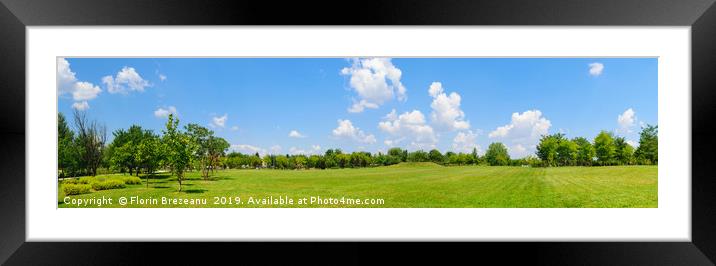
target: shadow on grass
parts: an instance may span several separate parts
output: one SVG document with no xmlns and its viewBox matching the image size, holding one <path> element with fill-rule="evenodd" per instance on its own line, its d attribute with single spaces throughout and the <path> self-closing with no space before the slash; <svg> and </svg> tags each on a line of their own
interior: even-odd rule
<svg viewBox="0 0 716 266">
<path fill-rule="evenodd" d="M 187 189 L 183 190 L 183 192 L 191 194 L 203 193 L 208 190 L 204 189 L 198 188 L 200 189 Z"/>
</svg>

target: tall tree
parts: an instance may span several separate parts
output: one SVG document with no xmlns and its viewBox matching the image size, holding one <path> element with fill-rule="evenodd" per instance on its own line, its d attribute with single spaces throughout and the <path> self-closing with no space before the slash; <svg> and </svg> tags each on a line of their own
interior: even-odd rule
<svg viewBox="0 0 716 266">
<path fill-rule="evenodd" d="M 559 165 L 564 166 L 570 166 L 575 164 L 578 156 L 578 148 L 577 144 L 570 140 L 566 138 L 561 138 L 558 145 L 557 150 L 557 160 Z"/>
<path fill-rule="evenodd" d="M 652 125 L 646 125 L 642 130 L 640 134 L 639 147 L 636 148 L 635 155 L 636 159 L 642 164 L 658 164 L 658 126 Z"/>
<path fill-rule="evenodd" d="M 179 192 L 182 188 L 182 182 L 184 178 L 184 173 L 194 160 L 197 149 L 195 142 L 185 133 L 180 131 L 178 127 L 179 120 L 174 118 L 172 113 L 169 115 L 162 141 L 166 152 L 166 164 L 171 168 L 172 172 L 176 175 L 179 186 Z"/>
<path fill-rule="evenodd" d="M 444 158 L 440 151 L 436 149 L 432 149 L 429 153 L 429 157 L 430 161 L 436 163 L 441 164 L 444 162 Z"/>
<path fill-rule="evenodd" d="M 632 164 L 633 160 L 633 154 L 634 150 L 633 147 L 629 145 L 624 137 L 617 137 L 614 139 L 615 151 L 615 156 L 614 158 L 616 163 L 620 165 L 627 165 Z"/>
<path fill-rule="evenodd" d="M 213 136 L 214 132 L 204 127 L 193 123 L 186 125 L 185 127 L 187 134 L 196 145 L 197 149 L 195 156 L 195 161 L 199 163 L 199 167 L 201 170 L 201 174 L 204 179 L 208 179 L 209 169 L 211 161 L 210 150 L 211 145 L 210 140 Z"/>
<path fill-rule="evenodd" d="M 539 159 L 543 162 L 545 166 L 553 166 L 557 165 L 557 158 L 559 145 L 564 136 L 563 134 L 558 133 L 551 135 L 543 135 L 541 138 L 539 143 L 536 148 L 536 152 Z"/>
<path fill-rule="evenodd" d="M 602 166 L 607 165 L 612 165 L 614 162 L 615 152 L 616 148 L 614 144 L 614 140 L 612 134 L 605 131 L 601 131 L 595 138 L 594 142 L 595 154 L 597 158 L 597 162 Z"/>
<path fill-rule="evenodd" d="M 58 168 L 61 172 L 61 177 L 66 177 L 69 175 L 74 175 L 74 173 L 77 169 L 79 165 L 78 160 L 79 160 L 75 143 L 74 132 L 69 127 L 66 121 L 65 117 L 62 113 L 58 113 Z"/>
<path fill-rule="evenodd" d="M 585 138 L 581 137 L 577 137 L 572 140 L 578 147 L 577 154 L 577 164 L 584 166 L 591 166 L 595 156 L 595 152 L 594 148 L 590 142 Z"/>
<path fill-rule="evenodd" d="M 485 154 L 485 159 L 490 165 L 497 166 L 503 166 L 508 165 L 510 161 L 510 157 L 506 148 L 503 144 L 499 142 L 495 142 L 490 144 Z"/>
<path fill-rule="evenodd" d="M 86 167 L 88 173 L 93 176 L 96 176 L 97 170 L 101 163 L 103 158 L 103 153 L 105 149 L 106 137 L 106 127 L 94 121 L 89 121 L 86 116 L 86 112 L 82 111 L 74 110 L 74 124 L 77 131 L 77 142 L 80 156 L 83 166 Z"/>
</svg>

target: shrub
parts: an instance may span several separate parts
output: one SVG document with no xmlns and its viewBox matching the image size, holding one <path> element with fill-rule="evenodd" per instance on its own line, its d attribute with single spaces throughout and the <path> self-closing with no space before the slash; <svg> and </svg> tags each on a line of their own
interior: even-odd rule
<svg viewBox="0 0 716 266">
<path fill-rule="evenodd" d="M 78 179 L 74 179 L 74 178 L 72 179 L 66 179 L 61 182 L 64 184 L 78 184 Z"/>
<path fill-rule="evenodd" d="M 125 183 L 120 180 L 106 180 L 104 181 L 100 181 L 91 183 L 92 190 L 93 189 L 98 191 L 101 190 L 123 188 L 125 187 Z"/>
<path fill-rule="evenodd" d="M 67 195 L 74 195 L 85 194 L 90 192 L 91 186 L 86 184 L 66 184 L 63 186 L 63 190 L 66 196 Z"/>
<path fill-rule="evenodd" d="M 92 177 L 82 177 L 76 182 L 79 184 L 89 184 L 96 180 Z"/>
<path fill-rule="evenodd" d="M 130 176 L 126 177 L 123 177 L 122 179 L 124 183 L 130 185 L 137 184 L 141 184 L 142 182 L 140 178 L 135 176 Z"/>
</svg>

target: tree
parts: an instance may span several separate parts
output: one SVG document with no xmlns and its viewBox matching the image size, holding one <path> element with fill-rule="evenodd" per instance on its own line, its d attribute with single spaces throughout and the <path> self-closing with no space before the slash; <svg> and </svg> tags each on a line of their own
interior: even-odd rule
<svg viewBox="0 0 716 266">
<path fill-rule="evenodd" d="M 121 171 L 126 168 L 131 176 L 134 172 L 138 177 L 141 166 L 139 151 L 140 144 L 146 139 L 157 138 L 151 130 L 144 130 L 138 125 L 133 125 L 125 131 L 124 129 L 120 129 L 113 132 L 114 138 L 108 149 L 110 164 Z"/>
<path fill-rule="evenodd" d="M 578 154 L 578 148 L 577 144 L 568 139 L 564 138 L 560 138 L 559 143 L 557 149 L 557 160 L 559 165 L 566 166 L 575 165 Z"/>
<path fill-rule="evenodd" d="M 79 153 L 83 167 L 87 169 L 89 175 L 96 176 L 98 168 L 102 162 L 103 157 L 103 153 L 105 149 L 106 137 L 106 127 L 94 121 L 89 121 L 86 116 L 85 112 L 74 110 L 74 124 L 77 131 L 77 142 Z"/>
<path fill-rule="evenodd" d="M 646 125 L 646 127 L 643 127 L 640 135 L 639 146 L 636 150 L 634 155 L 640 164 L 658 164 L 658 126 Z"/>
<path fill-rule="evenodd" d="M 626 141 L 624 137 L 618 137 L 614 139 L 615 151 L 615 156 L 614 158 L 617 164 L 624 165 L 629 165 L 633 163 L 633 155 L 634 151 L 633 147 L 629 145 Z"/>
<path fill-rule="evenodd" d="M 208 160 L 207 158 L 208 163 L 207 164 L 210 168 L 212 172 L 217 166 L 220 160 L 220 158 L 226 155 L 226 151 L 229 149 L 230 145 L 225 139 L 218 137 L 210 136 L 207 142 L 207 154 Z M 208 170 L 206 175 L 204 179 L 208 178 Z"/>
<path fill-rule="evenodd" d="M 204 179 L 208 179 L 209 170 L 210 164 L 210 140 L 213 136 L 214 132 L 206 128 L 194 123 L 190 123 L 185 126 L 187 134 L 195 144 L 197 149 L 194 160 L 198 163 L 201 170 L 201 174 Z"/>
<path fill-rule="evenodd" d="M 612 165 L 614 162 L 615 152 L 616 148 L 614 144 L 614 140 L 612 134 L 605 131 L 601 131 L 595 138 L 594 142 L 595 154 L 597 158 L 597 162 L 602 166 L 607 165 Z"/>
<path fill-rule="evenodd" d="M 429 155 L 428 156 L 430 161 L 438 164 L 442 164 L 444 162 L 444 158 L 440 151 L 436 149 L 432 149 L 429 153 Z"/>
<path fill-rule="evenodd" d="M 594 148 L 590 142 L 585 138 L 581 137 L 577 137 L 572 140 L 577 146 L 577 164 L 584 166 L 591 166 L 595 156 L 595 152 Z"/>
<path fill-rule="evenodd" d="M 74 132 L 69 127 L 63 114 L 58 112 L 58 168 L 61 172 L 60 177 L 65 177 L 69 175 L 74 175 L 75 171 L 79 168 L 79 156 L 75 143 Z"/>
<path fill-rule="evenodd" d="M 418 150 L 413 152 L 408 153 L 408 156 L 407 161 L 414 162 L 426 162 L 430 160 L 428 153 L 422 150 Z"/>
<path fill-rule="evenodd" d="M 182 182 L 184 178 L 184 173 L 191 164 L 195 156 L 197 149 L 196 145 L 192 138 L 178 129 L 179 120 L 174 118 L 173 114 L 169 114 L 162 142 L 165 148 L 166 154 L 166 164 L 171 168 L 172 172 L 176 175 L 179 186 L 179 192 L 182 188 Z"/>
<path fill-rule="evenodd" d="M 164 151 L 160 140 L 158 136 L 151 134 L 149 137 L 142 139 L 138 146 L 135 160 L 139 163 L 140 167 L 145 168 L 147 188 L 149 185 L 149 179 L 164 160 Z"/>
<path fill-rule="evenodd" d="M 495 142 L 490 144 L 484 156 L 487 161 L 490 165 L 497 166 L 501 166 L 508 165 L 510 161 L 510 157 L 506 148 L 503 144 L 499 142 Z"/>
<path fill-rule="evenodd" d="M 536 148 L 536 153 L 539 158 L 545 166 L 557 166 L 557 160 L 558 150 L 560 143 L 564 136 L 563 134 L 558 133 L 551 135 L 543 135 L 541 138 L 539 143 Z"/>
</svg>

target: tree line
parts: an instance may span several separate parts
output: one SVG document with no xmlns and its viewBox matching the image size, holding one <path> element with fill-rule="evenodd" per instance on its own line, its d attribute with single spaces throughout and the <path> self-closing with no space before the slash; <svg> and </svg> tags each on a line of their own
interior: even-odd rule
<svg viewBox="0 0 716 266">
<path fill-rule="evenodd" d="M 649 125 L 645 126 L 640 133 L 639 145 L 635 150 L 624 138 L 605 131 L 600 132 L 592 142 L 582 137 L 570 139 L 560 133 L 542 136 L 536 148 L 536 155 L 517 159 L 510 158 L 508 150 L 502 142 L 491 143 L 484 155 L 479 156 L 476 147 L 469 153 L 441 152 L 437 149 L 410 151 L 397 147 L 391 148 L 386 152 L 373 153 L 361 151 L 346 153 L 339 149 L 327 149 L 324 154 L 303 155 L 285 155 L 267 154 L 262 157 L 259 153 L 247 154 L 236 152 L 226 153 L 231 146 L 225 139 L 215 136 L 213 131 L 197 124 L 187 124 L 183 129 L 179 127 L 179 120 L 170 114 L 161 136 L 134 124 L 127 129 L 119 129 L 112 132 L 114 138 L 108 145 L 106 128 L 97 122 L 88 120 L 84 112 L 74 110 L 73 115 L 73 131 L 62 113 L 58 113 L 58 159 L 59 177 L 87 175 L 95 176 L 102 167 L 108 172 L 125 173 L 138 176 L 141 172 L 147 175 L 147 179 L 159 169 L 169 170 L 177 177 L 180 187 L 186 171 L 198 170 L 204 179 L 208 179 L 211 172 L 217 169 L 264 168 L 279 169 L 312 169 L 355 168 L 385 166 L 406 162 L 431 162 L 442 165 L 537 166 L 595 166 L 649 164 L 658 164 L 658 127 Z"/>
</svg>

